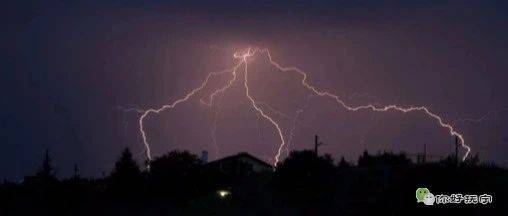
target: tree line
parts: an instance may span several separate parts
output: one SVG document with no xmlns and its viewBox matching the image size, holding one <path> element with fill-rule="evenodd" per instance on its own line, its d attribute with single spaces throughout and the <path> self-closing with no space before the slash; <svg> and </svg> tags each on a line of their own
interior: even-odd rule
<svg viewBox="0 0 508 216">
<path fill-rule="evenodd" d="M 148 168 L 143 170 L 133 157 L 131 152 L 127 147 L 119 156 L 112 171 L 102 178 L 82 178 L 77 171 L 73 177 L 66 179 L 58 179 L 55 174 L 50 155 L 47 150 L 39 169 L 34 175 L 28 176 L 21 183 L 5 182 L 0 186 L 0 215 L 46 214 L 81 215 L 158 215 L 162 214 L 177 215 L 263 215 L 360 215 L 378 212 L 387 212 L 391 214 L 403 214 L 422 207 L 415 202 L 414 191 L 420 187 L 427 187 L 434 191 L 472 193 L 491 193 L 496 201 L 490 206 L 479 206 L 481 210 L 502 210 L 506 199 L 503 194 L 507 194 L 508 171 L 489 163 L 482 163 L 477 155 L 459 163 L 451 156 L 439 161 L 424 163 L 415 163 L 403 153 L 384 152 L 375 154 L 364 151 L 355 164 L 342 157 L 337 161 L 329 154 L 319 155 L 310 150 L 294 151 L 273 170 L 259 173 L 246 172 L 224 173 L 205 170 L 203 161 L 197 156 L 187 151 L 172 151 L 155 158 L 146 164 Z M 458 208 L 452 208 L 448 211 L 463 211 Z"/>
</svg>

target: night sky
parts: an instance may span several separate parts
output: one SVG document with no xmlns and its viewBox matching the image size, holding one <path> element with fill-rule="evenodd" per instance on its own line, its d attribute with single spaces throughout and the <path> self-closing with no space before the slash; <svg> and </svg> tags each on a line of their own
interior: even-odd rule
<svg viewBox="0 0 508 216">
<path fill-rule="evenodd" d="M 269 48 L 275 61 L 287 66 L 296 66 L 309 74 L 309 83 L 338 95 L 351 105 L 376 104 L 424 105 L 451 123 L 460 118 L 479 118 L 488 112 L 508 108 L 508 60 L 508 5 L 497 1 L 416 1 L 311 1 L 212 1 L 188 1 L 181 3 L 170 1 L 115 1 L 111 3 L 84 1 L 71 3 L 62 1 L 16 1 L 2 6 L 1 60 L 0 135 L 0 179 L 19 180 L 37 169 L 45 149 L 50 148 L 59 177 L 69 177 L 76 162 L 84 176 L 100 176 L 111 169 L 121 150 L 130 147 L 141 164 L 144 160 L 143 146 L 137 122 L 140 115 L 135 112 L 123 112 L 118 106 L 142 108 L 158 107 L 182 97 L 202 82 L 209 73 L 232 67 L 239 60 L 233 58 L 233 52 L 252 47 Z M 363 150 L 422 153 L 425 142 L 429 154 L 438 157 L 453 153 L 453 138 L 433 120 L 420 113 L 402 114 L 398 113 L 348 112 L 329 99 L 312 97 L 299 83 L 301 78 L 294 73 L 281 72 L 268 64 L 266 56 L 256 56 L 249 65 L 251 95 L 292 117 L 302 108 L 290 149 L 312 148 L 314 134 L 319 134 L 324 145 L 320 147 L 320 152 L 354 161 Z M 218 107 L 208 108 L 198 101 L 210 93 L 208 89 L 172 111 L 149 116 L 145 122 L 153 157 L 175 149 L 188 150 L 196 154 L 209 150 L 211 160 L 242 151 L 246 151 L 272 164 L 279 142 L 272 125 L 252 110 L 239 81 L 221 97 L 216 134 L 220 155 L 214 152 L 210 134 Z M 455 122 L 453 126 L 464 135 L 466 142 L 480 158 L 506 166 L 508 162 L 508 112 L 494 112 L 479 123 Z M 291 119 L 268 112 L 279 122 L 287 137 L 292 124 Z M 209 88 L 219 87 L 227 79 L 215 79 Z"/>
</svg>

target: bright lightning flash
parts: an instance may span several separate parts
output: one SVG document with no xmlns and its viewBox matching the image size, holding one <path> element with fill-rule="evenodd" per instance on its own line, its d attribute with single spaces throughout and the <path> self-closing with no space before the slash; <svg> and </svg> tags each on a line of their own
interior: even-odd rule
<svg viewBox="0 0 508 216">
<path fill-rule="evenodd" d="M 273 60 L 271 55 L 268 49 L 250 48 L 243 52 L 237 52 L 232 56 L 239 61 L 233 68 L 215 73 L 209 73 L 205 80 L 196 88 L 187 93 L 185 96 L 161 107 L 144 110 L 136 109 L 129 109 L 141 113 L 139 120 L 139 129 L 146 151 L 146 156 L 148 160 L 152 159 L 150 147 L 145 129 L 144 120 L 151 114 L 158 114 L 164 111 L 173 109 L 178 105 L 187 101 L 196 94 L 204 89 L 212 77 L 228 74 L 232 76 L 225 85 L 217 89 L 210 94 L 207 101 L 201 98 L 201 103 L 211 107 L 214 103 L 215 99 L 218 95 L 222 94 L 232 86 L 237 79 L 237 71 L 243 68 L 244 73 L 243 85 L 245 89 L 245 95 L 253 109 L 273 126 L 280 140 L 279 147 L 274 157 L 275 167 L 280 160 L 281 153 L 287 144 L 281 127 L 277 121 L 271 117 L 260 106 L 265 102 L 259 102 L 251 95 L 248 80 L 248 62 L 253 56 L 265 54 L 270 64 L 282 72 L 294 72 L 302 77 L 301 84 L 317 97 L 325 97 L 333 99 L 338 105 L 349 111 L 360 111 L 387 112 L 392 111 L 399 112 L 404 114 L 412 112 L 421 112 L 431 119 L 437 122 L 439 126 L 447 130 L 451 136 L 456 136 L 460 140 L 461 146 L 467 150 L 462 159 L 465 160 L 471 150 L 465 143 L 463 135 L 456 130 L 451 124 L 445 122 L 442 117 L 432 112 L 425 106 L 409 106 L 407 107 L 393 104 L 391 105 L 382 106 L 375 104 L 370 104 L 358 106 L 352 106 L 347 104 L 338 96 L 329 92 L 319 89 L 307 82 L 308 76 L 304 71 L 296 67 L 285 67 Z"/>
</svg>

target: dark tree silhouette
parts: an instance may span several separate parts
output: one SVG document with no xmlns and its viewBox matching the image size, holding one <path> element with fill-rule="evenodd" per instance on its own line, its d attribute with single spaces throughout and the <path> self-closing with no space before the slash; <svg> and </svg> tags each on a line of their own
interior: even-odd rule
<svg viewBox="0 0 508 216">
<path fill-rule="evenodd" d="M 41 179 L 56 179 L 55 175 L 55 171 L 52 165 L 52 160 L 48 149 L 47 151 L 46 149 L 42 164 L 38 171 L 37 170 L 36 177 L 37 177 Z"/>
<path fill-rule="evenodd" d="M 369 154 L 367 150 L 365 150 L 359 158 L 358 161 L 358 166 L 367 166 L 372 164 L 373 162 L 372 156 Z"/>
<path fill-rule="evenodd" d="M 58 181 L 56 177 L 56 172 L 52 164 L 52 161 L 49 150 L 46 150 L 44 155 L 43 158 L 41 166 L 38 169 L 35 175 L 25 177 L 25 184 L 36 185 L 45 187 Z"/>
<path fill-rule="evenodd" d="M 352 167 L 352 164 L 345 160 L 346 159 L 342 156 L 338 164 L 337 164 L 339 168 L 348 168 Z"/>
<path fill-rule="evenodd" d="M 447 156 L 438 161 L 438 164 L 445 167 L 456 167 L 457 165 L 456 161 L 455 160 L 454 156 L 450 155 L 448 156 Z"/>
<path fill-rule="evenodd" d="M 476 167 L 480 165 L 480 161 L 478 153 L 470 156 L 463 161 L 459 163 L 460 166 L 467 167 Z"/>
<path fill-rule="evenodd" d="M 150 175 L 159 178 L 166 178 L 170 177 L 172 178 L 178 175 L 182 176 L 186 175 L 193 169 L 199 166 L 201 163 L 197 156 L 192 154 L 187 151 L 179 151 L 175 150 L 156 158 L 150 162 L 149 161 L 150 167 Z"/>
<path fill-rule="evenodd" d="M 404 165 L 408 165 L 412 163 L 410 159 L 403 153 L 398 154 L 389 152 L 385 152 L 381 154 L 374 155 L 370 155 L 367 151 L 364 151 L 362 155 L 359 157 L 358 162 L 358 166 L 362 167 L 363 166 L 391 166 Z"/>
<path fill-rule="evenodd" d="M 197 156 L 186 151 L 179 151 L 175 150 L 167 153 L 149 162 L 150 168 L 148 175 L 148 178 L 151 184 L 150 187 L 155 195 L 164 196 L 168 198 L 177 198 L 180 202 L 186 197 L 191 195 L 195 191 L 196 183 L 198 180 L 196 176 L 196 168 L 198 168 L 201 163 Z"/>
<path fill-rule="evenodd" d="M 336 172 L 333 160 L 329 155 L 321 156 L 316 156 L 315 151 L 305 150 L 303 151 L 294 151 L 290 153 L 289 157 L 278 165 L 274 174 L 274 183 L 277 191 L 282 195 L 282 199 L 289 202 L 304 203 L 312 205 L 321 205 L 329 201 L 335 189 L 336 184 L 332 183 L 335 182 Z"/>
<path fill-rule="evenodd" d="M 413 165 L 404 154 L 383 153 L 372 155 L 366 151 L 359 157 L 358 166 L 349 163 L 342 157 L 335 167 L 331 155 L 317 156 L 314 151 L 301 151 L 293 152 L 277 166 L 275 172 L 252 173 L 245 175 L 241 172 L 224 173 L 222 169 L 211 168 L 210 163 L 203 165 L 197 156 L 185 151 L 173 151 L 156 158 L 149 163 L 152 169 L 142 172 L 129 150 L 125 148 L 110 175 L 104 179 L 79 178 L 77 167 L 73 178 L 57 180 L 49 151 L 45 153 L 40 167 L 34 175 L 26 178 L 23 183 L 4 182 L 0 187 L 0 215 L 93 215 L 97 214 L 120 215 L 238 215 L 247 212 L 253 215 L 367 215 L 376 214 L 405 215 L 413 213 L 424 205 L 414 200 L 415 187 L 429 187 L 432 192 L 447 194 L 464 191 L 470 194 L 492 194 L 495 202 L 473 208 L 439 208 L 448 215 L 470 213 L 473 209 L 481 213 L 485 210 L 505 210 L 506 198 L 501 195 L 508 193 L 508 189 L 505 185 L 508 180 L 508 173 L 505 168 L 482 164 L 477 155 L 471 155 L 469 159 L 456 165 L 453 155 L 440 162 L 429 162 Z M 226 191 L 231 193 L 224 198 L 219 192 Z"/>
<path fill-rule="evenodd" d="M 129 148 L 125 148 L 122 153 L 119 159 L 115 164 L 115 167 L 111 174 L 112 177 L 127 177 L 138 176 L 141 172 L 139 167 L 136 161 L 134 161 L 132 157 L 132 153 L 130 152 Z"/>
<path fill-rule="evenodd" d="M 139 185 L 142 181 L 141 171 L 136 161 L 133 161 L 132 154 L 128 148 L 125 148 L 122 153 L 119 159 L 116 161 L 114 169 L 111 173 L 109 179 L 112 186 L 115 190 L 123 190 L 123 192 L 127 192 L 126 190 L 128 189 L 132 191 L 139 187 Z"/>
</svg>

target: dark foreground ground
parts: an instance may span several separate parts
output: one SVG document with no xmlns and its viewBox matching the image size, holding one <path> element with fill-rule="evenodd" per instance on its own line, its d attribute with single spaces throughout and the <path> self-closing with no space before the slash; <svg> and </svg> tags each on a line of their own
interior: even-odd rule
<svg viewBox="0 0 508 216">
<path fill-rule="evenodd" d="M 329 156 L 317 157 L 311 152 L 303 151 L 293 153 L 272 172 L 253 173 L 239 169 L 229 172 L 221 172 L 203 169 L 196 157 L 185 152 L 170 152 L 166 158 L 158 158 L 163 162 L 153 164 L 150 171 L 140 171 L 136 164 L 124 153 L 109 176 L 102 179 L 84 179 L 77 176 L 64 180 L 58 180 L 52 176 L 50 164 L 43 165 L 36 175 L 28 177 L 21 183 L 4 182 L 0 188 L 0 215 L 200 215 L 457 215 L 508 215 L 508 171 L 492 165 L 481 164 L 477 161 L 455 164 L 452 160 L 430 163 L 414 164 L 403 155 L 386 154 L 380 155 L 363 155 L 355 166 L 343 161 L 334 164 Z M 433 195 L 444 194 L 491 194 L 493 199 L 491 204 L 436 204 L 429 206 L 416 202 L 415 191 L 421 187 L 427 187 Z M 222 197 L 218 192 L 222 190 L 229 192 Z"/>
</svg>

